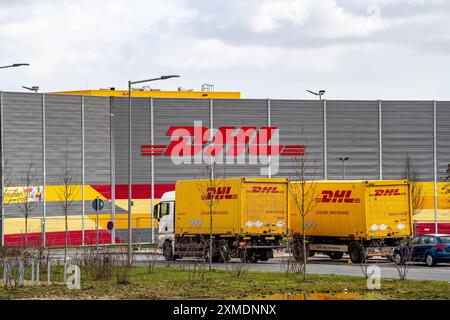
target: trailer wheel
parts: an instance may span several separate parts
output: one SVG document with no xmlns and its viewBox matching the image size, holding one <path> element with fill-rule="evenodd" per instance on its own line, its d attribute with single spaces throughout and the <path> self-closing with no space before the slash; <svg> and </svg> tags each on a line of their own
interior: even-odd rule
<svg viewBox="0 0 450 320">
<path fill-rule="evenodd" d="M 172 247 L 172 245 L 170 241 L 166 241 L 163 246 L 163 255 L 166 261 L 172 261 L 176 260 L 174 258 Z"/>
<path fill-rule="evenodd" d="M 334 260 L 338 260 L 342 259 L 342 258 L 344 254 L 343 252 L 333 251 L 335 252 L 329 252 L 328 254 L 330 258 Z"/>
<path fill-rule="evenodd" d="M 265 262 L 269 260 L 271 255 L 269 250 L 261 250 L 259 256 L 259 260 Z"/>
<path fill-rule="evenodd" d="M 359 243 L 355 242 L 351 242 L 348 247 L 350 258 L 353 263 L 360 263 L 364 261 L 366 259 L 364 247 Z"/>
</svg>

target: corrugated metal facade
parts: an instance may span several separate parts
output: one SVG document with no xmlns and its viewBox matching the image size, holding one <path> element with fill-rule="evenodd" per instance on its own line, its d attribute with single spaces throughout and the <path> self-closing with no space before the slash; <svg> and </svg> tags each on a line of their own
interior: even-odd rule
<svg viewBox="0 0 450 320">
<path fill-rule="evenodd" d="M 346 164 L 346 179 L 394 179 L 402 177 L 406 155 L 409 155 L 421 181 L 434 181 L 434 160 L 436 160 L 437 180 L 441 181 L 450 162 L 450 102 L 414 101 L 316 101 L 294 100 L 214 100 L 192 99 L 148 99 L 140 98 L 132 100 L 133 184 L 140 186 L 140 191 L 147 199 L 151 193 L 151 158 L 141 156 L 141 146 L 151 144 L 153 129 L 154 145 L 169 145 L 171 139 L 166 134 L 170 127 L 193 126 L 195 121 L 201 121 L 204 127 L 276 127 L 280 130 L 279 139 L 281 145 L 305 145 L 308 157 L 317 165 L 316 178 L 342 179 L 342 162 L 337 159 L 343 156 L 351 157 Z M 36 185 L 49 187 L 61 184 L 61 168 L 67 156 L 75 184 L 93 186 L 116 201 L 125 199 L 124 192 L 128 179 L 128 98 L 92 97 L 14 93 L 2 92 L 1 96 L 2 152 L 7 158 L 13 185 L 21 186 L 25 170 L 31 159 L 36 169 Z M 202 165 L 174 165 L 170 157 L 154 157 L 155 162 L 154 181 L 157 186 L 172 186 L 176 180 L 202 177 Z M 228 177 L 259 176 L 262 165 L 248 165 L 248 158 L 245 165 L 228 165 L 222 170 Z M 61 208 L 56 200 L 40 204 L 32 214 L 36 217 L 61 216 Z M 293 174 L 291 157 L 280 157 L 280 169 L 274 176 L 289 177 Z M 92 214 L 91 201 L 85 196 L 84 207 L 80 201 L 75 202 L 71 210 L 72 215 Z M 5 217 L 21 216 L 16 206 L 7 206 L 4 211 Z M 124 207 L 117 205 L 112 209 L 108 202 L 104 212 L 124 213 Z M 111 189 L 112 184 L 116 184 L 115 197 Z M 436 127 L 434 127 L 434 107 L 436 111 Z M 44 150 L 46 155 L 44 176 Z"/>
</svg>

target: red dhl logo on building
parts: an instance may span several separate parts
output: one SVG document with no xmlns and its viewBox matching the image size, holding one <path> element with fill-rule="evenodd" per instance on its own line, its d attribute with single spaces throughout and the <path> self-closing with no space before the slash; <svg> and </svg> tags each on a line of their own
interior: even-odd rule
<svg viewBox="0 0 450 320">
<path fill-rule="evenodd" d="M 249 193 L 284 193 L 284 191 L 278 189 L 278 187 L 268 186 L 270 187 L 266 186 L 262 187 L 263 186 L 253 186 L 252 189 L 247 191 Z"/>
<path fill-rule="evenodd" d="M 170 145 L 141 145 L 141 155 L 145 157 L 150 156 L 192 156 L 197 155 L 203 152 L 207 156 L 216 156 L 223 153 L 227 156 L 243 156 L 246 152 L 250 155 L 257 155 L 304 156 L 305 145 L 271 145 L 270 143 L 275 134 L 279 131 L 277 127 L 246 127 L 238 128 L 230 126 L 219 128 L 213 137 L 210 129 L 202 126 L 176 126 L 170 127 L 165 136 L 171 137 Z"/>
<path fill-rule="evenodd" d="M 380 190 L 375 190 L 375 193 L 370 195 L 371 196 L 379 197 L 380 196 L 398 196 L 403 195 L 406 193 L 402 193 L 401 194 L 400 189 L 378 189 Z"/>
<path fill-rule="evenodd" d="M 360 198 L 351 198 L 352 192 L 351 190 L 334 190 L 336 191 L 329 190 L 325 190 L 323 191 L 322 192 L 322 198 L 319 198 L 315 201 L 323 203 L 360 203 Z"/>
<path fill-rule="evenodd" d="M 202 200 L 228 200 L 237 199 L 239 195 L 235 194 L 231 194 L 231 187 L 211 187 L 209 188 L 208 188 L 205 195 L 202 195 Z"/>
</svg>

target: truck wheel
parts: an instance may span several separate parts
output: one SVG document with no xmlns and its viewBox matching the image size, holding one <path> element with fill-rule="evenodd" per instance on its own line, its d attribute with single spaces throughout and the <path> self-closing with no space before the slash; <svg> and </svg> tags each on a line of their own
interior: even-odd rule
<svg viewBox="0 0 450 320">
<path fill-rule="evenodd" d="M 343 252 L 339 252 L 335 251 L 336 252 L 329 252 L 328 254 L 330 258 L 334 260 L 338 260 L 342 259 L 342 258 L 344 254 Z"/>
<path fill-rule="evenodd" d="M 261 251 L 259 255 L 259 260 L 265 262 L 269 260 L 270 255 L 269 251 L 265 250 L 266 251 Z"/>
<path fill-rule="evenodd" d="M 356 242 L 351 242 L 348 247 L 350 258 L 353 263 L 359 263 L 363 262 L 366 258 L 365 256 L 365 252 L 364 248 L 361 244 Z"/>
<path fill-rule="evenodd" d="M 166 241 L 163 246 L 163 255 L 166 261 L 175 261 L 172 248 L 172 244 L 168 241 Z"/>
</svg>

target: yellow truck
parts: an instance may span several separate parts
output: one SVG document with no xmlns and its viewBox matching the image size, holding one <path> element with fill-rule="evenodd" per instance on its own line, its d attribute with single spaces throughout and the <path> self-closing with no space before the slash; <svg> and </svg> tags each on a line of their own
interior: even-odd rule
<svg viewBox="0 0 450 320">
<path fill-rule="evenodd" d="M 266 178 L 230 178 L 228 179 L 177 181 L 175 192 L 164 193 L 160 203 L 154 208 L 154 216 L 159 220 L 159 247 L 163 252 L 165 259 L 169 261 L 184 257 L 202 257 L 209 260 L 210 236 L 211 231 L 213 238 L 213 261 L 224 262 L 236 256 L 248 262 L 266 261 L 273 257 L 273 249 L 284 247 L 283 241 L 288 233 L 290 215 L 289 210 L 289 199 L 288 180 L 281 178 L 270 179 Z"/>
<path fill-rule="evenodd" d="M 296 259 L 303 258 L 302 230 L 305 230 L 307 254 L 322 253 L 329 255 L 333 259 L 341 259 L 344 253 L 348 253 L 352 262 L 359 263 L 372 256 L 385 256 L 390 257 L 392 247 L 398 245 L 401 240 L 413 236 L 413 230 L 411 192 L 411 187 L 407 180 L 391 180 L 387 181 L 317 181 L 304 183 L 291 181 L 290 186 L 290 232 L 293 237 L 293 252 Z M 304 202 L 300 201 L 303 188 Z M 302 222 L 302 211 L 304 215 L 304 228 Z"/>
</svg>

